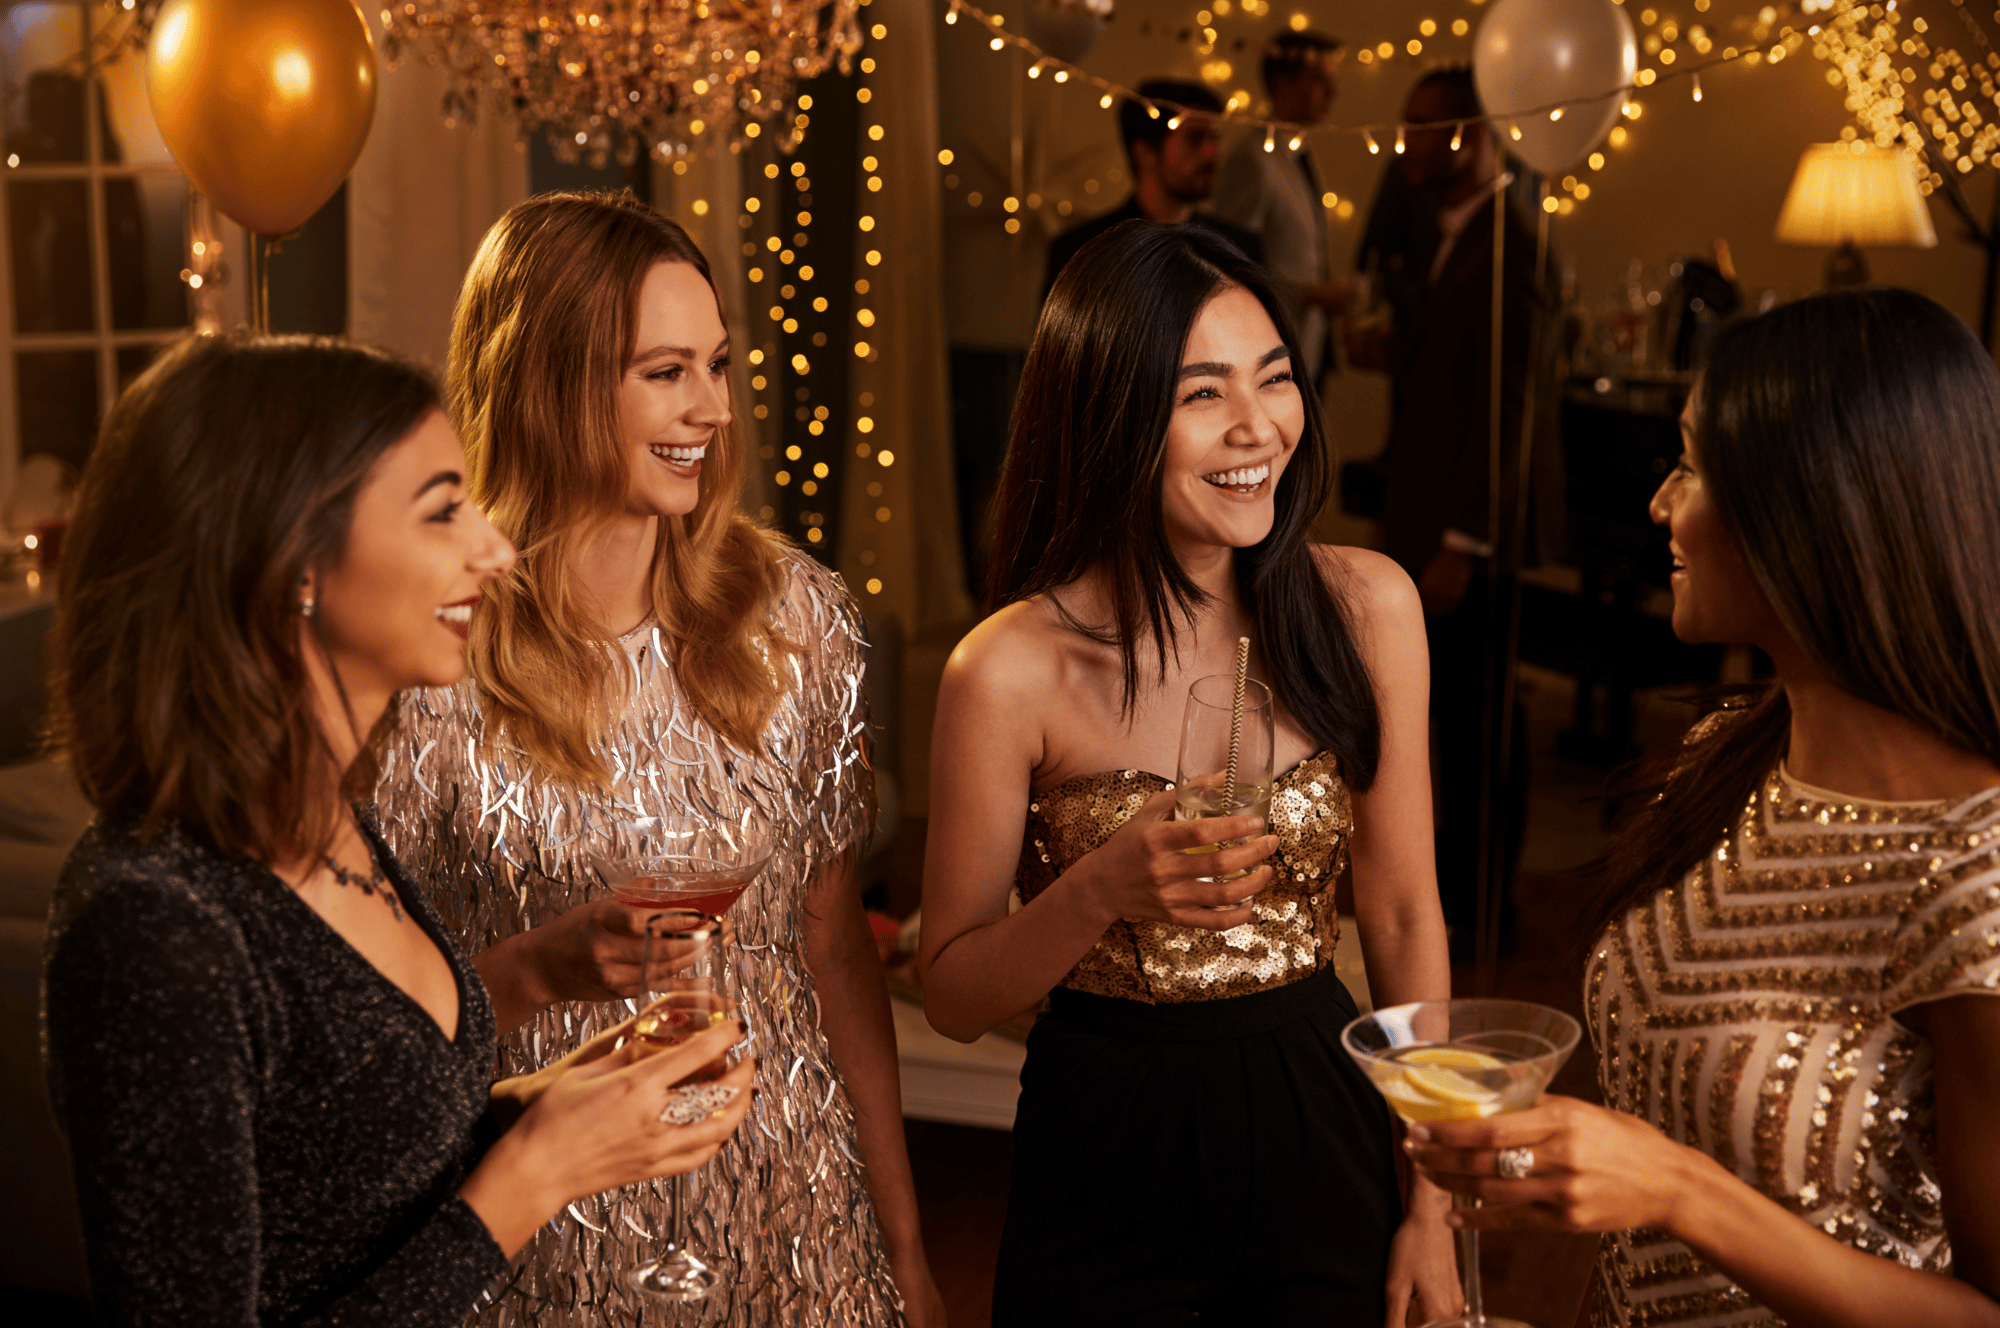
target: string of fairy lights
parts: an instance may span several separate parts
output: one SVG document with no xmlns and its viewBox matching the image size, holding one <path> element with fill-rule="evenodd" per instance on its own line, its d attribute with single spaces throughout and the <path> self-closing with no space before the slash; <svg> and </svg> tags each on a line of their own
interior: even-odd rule
<svg viewBox="0 0 2000 1328">
<path fill-rule="evenodd" d="M 1909 19 L 1910 34 L 1899 31 L 1906 17 L 1894 0 L 1798 0 L 1729 17 L 1712 14 L 1716 0 L 1689 0 L 1694 16 L 1686 20 L 1666 5 L 1620 0 L 1634 21 L 1642 63 L 1630 86 L 1611 94 L 1625 97 L 1622 120 L 1577 171 L 1553 182 L 1544 206 L 1565 216 L 1592 194 L 1591 178 L 1633 141 L 1628 123 L 1643 116 L 1642 93 L 1668 81 L 1686 80 L 1692 100 L 1703 101 L 1702 74 L 1718 65 L 1773 66 L 1806 48 L 1829 65 L 1827 82 L 1848 87 L 1848 108 L 1857 122 L 1843 137 L 1867 136 L 1884 145 L 1900 142 L 1921 159 L 1924 142 L 1959 174 L 1987 160 L 2000 166 L 2000 57 L 1972 15 L 1969 0 L 1951 0 L 1980 51 L 1969 60 L 1930 36 L 1924 18 Z M 1358 139 L 1371 155 L 1398 149 L 1406 124 L 1295 126 L 1257 116 L 1249 88 L 1228 86 L 1239 74 L 1227 53 L 1258 48 L 1270 38 L 1268 0 L 1204 0 L 1181 35 L 1197 59 L 1201 81 L 1217 86 L 1225 123 L 1264 129 L 1268 147 L 1326 138 Z M 968 0 L 951 0 L 944 22 L 972 27 L 993 52 L 1018 51 L 1027 61 L 1027 79 L 1088 89 L 1104 111 L 1129 97 L 1172 121 L 1180 107 L 1137 97 L 1135 91 L 1055 57 Z M 1467 59 L 1472 19 L 1413 16 L 1413 34 L 1354 48 L 1354 63 L 1378 68 L 1410 58 Z M 1009 234 L 1020 231 L 1022 214 L 1049 208 L 1061 219 L 1092 200 L 1002 192 L 997 199 Z M 1329 190 L 1322 199 L 1334 221 L 1351 221 L 1356 202 Z M 1082 182 L 1086 197 L 1124 181 L 1124 171 L 1114 167 Z M 1560 115 L 1565 108 L 1554 104 L 1521 111 L 1499 123 L 1540 114 Z M 959 197 L 975 213 L 990 201 L 975 187 Z M 1932 163 L 1923 163 L 1925 193 L 1944 182 Z M 1286 21 L 1294 32 L 1309 28 L 1309 16 L 1297 11 Z M 948 192 L 960 188 L 959 175 L 947 171 L 942 180 Z M 939 164 L 951 168 L 957 154 L 945 148 Z M 1461 0 L 1471 9 L 1483 8 L 1487 0 Z M 1920 99 L 1910 87 L 1929 78 Z"/>
<path fill-rule="evenodd" d="M 838 445 L 836 413 L 845 403 L 817 399 L 812 383 L 815 353 L 833 348 L 834 336 L 823 330 L 810 334 L 811 352 L 798 348 L 786 357 L 776 335 L 796 336 L 804 313 L 827 314 L 839 293 L 809 253 L 814 237 L 813 182 L 807 162 L 798 158 L 815 110 L 815 94 L 801 91 L 761 167 L 752 167 L 735 224 L 745 233 L 741 246 L 754 323 L 766 334 L 747 352 L 755 421 L 777 421 L 788 407 L 809 438 L 829 449 Z M 880 351 L 870 339 L 882 322 L 872 295 L 887 259 L 880 241 L 876 204 L 888 186 L 882 152 L 891 130 L 878 107 L 863 114 L 858 215 L 854 218 L 855 268 L 851 325 L 841 349 L 865 364 L 879 362 Z M 804 542 L 817 550 L 830 544 L 828 507 L 838 502 L 830 452 L 809 454 L 806 444 L 782 442 L 782 429 L 774 440 L 760 444 L 758 454 L 775 486 L 810 500 L 796 513 Z M 855 461 L 886 469 L 897 464 L 894 451 L 869 441 L 876 428 L 874 393 L 865 389 L 855 394 L 851 433 Z M 872 523 L 846 533 L 861 567 L 872 570 L 880 562 L 873 534 L 894 519 L 881 478 L 860 480 L 874 505 Z M 863 23 L 870 51 L 856 62 L 860 79 L 852 94 L 862 108 L 876 107 L 877 55 L 889 34 L 885 23 Z M 883 593 L 881 577 L 869 574 L 861 586 L 870 596 Z M 689 206 L 697 218 L 709 215 L 709 201 L 698 197 Z M 758 512 L 763 521 L 777 519 L 776 507 L 766 504 Z M 678 175 L 688 174 L 688 162 L 676 158 L 670 168 Z"/>
<path fill-rule="evenodd" d="M 1815 55 L 1829 63 L 1827 82 L 1847 90 L 1847 107 L 1857 123 L 1842 131 L 1849 141 L 1865 136 L 1881 148 L 1901 144 L 1923 165 L 1920 187 L 1926 195 L 1948 184 L 1945 170 L 1967 176 L 1980 164 L 2000 165 L 2000 58 L 1964 0 L 1951 0 L 1964 26 L 1984 53 L 1969 60 L 1954 48 L 1937 44 L 1926 19 L 1909 15 L 1907 36 L 1903 31 L 1904 15 L 1895 4 L 1837 4 L 1805 0 L 1804 12 L 1833 11 L 1811 29 Z M 1992 17 L 2000 24 L 2000 9 Z"/>
</svg>

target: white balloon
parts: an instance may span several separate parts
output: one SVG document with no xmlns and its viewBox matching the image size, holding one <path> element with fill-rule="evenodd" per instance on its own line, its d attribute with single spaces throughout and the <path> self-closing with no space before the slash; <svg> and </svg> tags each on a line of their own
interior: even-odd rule
<svg viewBox="0 0 2000 1328">
<path fill-rule="evenodd" d="M 1475 38 L 1473 65 L 1476 90 L 1502 147 L 1547 175 L 1571 166 L 1599 144 L 1618 119 L 1637 68 L 1637 46 L 1629 17 L 1616 0 L 1498 0 L 1482 21 Z M 1555 121 L 1545 108 L 1558 103 L 1566 104 Z"/>
</svg>

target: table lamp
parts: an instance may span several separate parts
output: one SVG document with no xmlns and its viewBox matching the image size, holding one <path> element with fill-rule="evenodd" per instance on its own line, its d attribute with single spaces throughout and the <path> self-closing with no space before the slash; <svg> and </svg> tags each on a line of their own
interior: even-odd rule
<svg viewBox="0 0 2000 1328">
<path fill-rule="evenodd" d="M 1810 145 L 1803 152 L 1780 212 L 1775 237 L 1786 244 L 1835 247 L 1827 266 L 1826 283 L 1830 288 L 1867 284 L 1870 274 L 1860 246 L 1936 247 L 1937 237 L 1913 167 L 1904 152 L 1858 141 Z"/>
</svg>

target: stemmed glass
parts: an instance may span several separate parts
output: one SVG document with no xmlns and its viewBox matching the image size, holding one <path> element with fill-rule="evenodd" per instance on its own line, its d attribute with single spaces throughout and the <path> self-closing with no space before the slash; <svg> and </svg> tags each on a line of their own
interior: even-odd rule
<svg viewBox="0 0 2000 1328">
<path fill-rule="evenodd" d="M 1492 999 L 1454 999 L 1388 1007 L 1355 1019 L 1342 1032 L 1343 1045 L 1406 1125 L 1461 1120 L 1524 1110 L 1533 1105 L 1576 1046 L 1582 1030 L 1574 1019 L 1554 1009 L 1526 1002 Z M 1466 1307 L 1464 1315 L 1427 1324 L 1425 1328 L 1531 1328 L 1520 1321 L 1484 1314 L 1477 1230 L 1467 1227 L 1458 1233 Z M 1457 1206 L 1478 1206 L 1478 1200 L 1455 1195 Z"/>
<path fill-rule="evenodd" d="M 1236 756 L 1234 788 L 1227 790 L 1235 680 L 1232 675 L 1210 675 L 1192 683 L 1185 709 L 1176 780 L 1177 819 L 1186 820 L 1252 814 L 1268 819 L 1273 779 L 1274 723 L 1270 688 L 1256 681 L 1246 681 Z M 1246 841 L 1238 840 L 1225 844 L 1205 845 L 1185 850 L 1191 854 L 1209 854 Z M 1248 873 L 1237 872 L 1218 879 L 1232 880 Z"/>
<path fill-rule="evenodd" d="M 635 1039 L 659 1051 L 676 1046 L 734 1015 L 734 1006 L 712 989 L 713 969 L 723 924 L 712 915 L 691 910 L 669 910 L 647 919 L 642 957 L 643 986 L 646 993 L 660 992 L 641 1012 L 634 1026 Z M 629 1273 L 630 1283 L 643 1293 L 671 1302 L 689 1302 L 704 1299 L 727 1276 L 727 1261 L 712 1253 L 692 1250 L 685 1244 L 684 1175 L 670 1177 L 669 1229 L 665 1249 Z M 711 1085 L 727 1071 L 737 1052 L 733 1050 L 685 1075 L 670 1098 L 661 1119 L 689 1125 L 726 1107 L 734 1093 Z"/>
<path fill-rule="evenodd" d="M 595 859 L 596 872 L 620 902 L 640 907 L 686 908 L 722 917 L 768 862 L 776 846 L 769 828 L 749 812 L 735 821 L 680 817 L 649 818 L 632 824 L 641 846 L 633 856 Z"/>
</svg>

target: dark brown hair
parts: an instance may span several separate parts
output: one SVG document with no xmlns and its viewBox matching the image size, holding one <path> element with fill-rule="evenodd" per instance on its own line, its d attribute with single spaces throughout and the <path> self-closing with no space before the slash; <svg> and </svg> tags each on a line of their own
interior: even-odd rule
<svg viewBox="0 0 2000 1328">
<path fill-rule="evenodd" d="M 1816 295 L 1728 328 L 1718 338 L 1698 394 L 1694 436 L 1705 492 L 1786 631 L 1838 686 L 1862 700 L 1904 716 L 1957 747 L 2000 761 L 2000 374 L 1980 341 L 1948 310 L 1913 292 L 1887 288 Z M 1685 744 L 1638 777 L 1636 808 L 1603 866 L 1611 885 L 1593 919 L 1593 932 L 1636 901 L 1683 878 L 1713 847 L 1787 749 L 1791 713 L 1782 687 L 1775 683 L 1730 692 L 1717 716 L 1696 726 Z"/>
<path fill-rule="evenodd" d="M 573 569 L 574 537 L 620 512 L 629 466 L 619 422 L 618 388 L 634 350 L 637 296 L 647 273 L 659 262 L 687 262 L 714 286 L 706 258 L 682 228 L 626 193 L 581 192 L 543 194 L 514 207 L 486 234 L 455 307 L 448 376 L 449 408 L 467 448 L 474 499 L 520 552 L 512 573 L 495 583 L 474 622 L 470 655 L 491 735 L 499 728 L 546 766 L 579 784 L 602 784 L 610 773 L 597 747 L 624 672 Z M 738 747 L 753 751 L 781 692 L 768 660 L 791 648 L 768 629 L 768 611 L 782 587 L 781 540 L 736 512 L 742 449 L 733 427 L 719 430 L 701 471 L 697 507 L 686 517 L 661 519 L 651 583 L 653 611 L 676 654 L 676 678 L 699 715 Z"/>
<path fill-rule="evenodd" d="M 80 482 L 75 514 L 64 542 L 55 622 L 49 642 L 52 741 L 66 754 L 86 797 L 108 818 L 139 817 L 143 835 L 176 817 L 228 855 L 275 862 L 327 843 L 341 812 L 336 792 L 366 798 L 375 780 L 373 734 L 353 767 L 338 770 L 316 717 L 303 649 L 298 599 L 305 574 L 340 560 L 355 499 L 377 459 L 439 406 L 436 387 L 423 371 L 381 352 L 317 337 L 192 336 L 168 349 L 114 404 Z"/>
<path fill-rule="evenodd" d="M 1101 628 L 1070 620 L 1069 626 L 1122 652 L 1125 707 L 1137 699 L 1142 638 L 1149 638 L 1162 674 L 1180 625 L 1209 599 L 1180 566 L 1167 539 L 1162 494 L 1166 438 L 1181 360 L 1194 321 L 1213 296 L 1232 286 L 1247 290 L 1265 307 L 1291 354 L 1295 375 L 1305 363 L 1291 319 L 1260 268 L 1227 242 L 1200 227 L 1128 221 L 1090 242 L 1065 269 L 1052 289 L 1026 362 L 999 492 L 996 545 L 987 599 L 988 611 L 1068 585 L 1094 569 L 1104 575 L 1113 621 Z M 1346 604 L 1327 581 L 1307 542 L 1308 527 L 1330 494 L 1335 466 L 1314 390 L 1301 383 L 1304 429 L 1276 492 L 1274 527 L 1264 540 L 1234 557 L 1235 576 L 1275 698 L 1313 739 L 1336 755 L 1351 786 L 1366 790 L 1379 761 L 1380 722 L 1372 680 L 1356 646 Z"/>
</svg>

